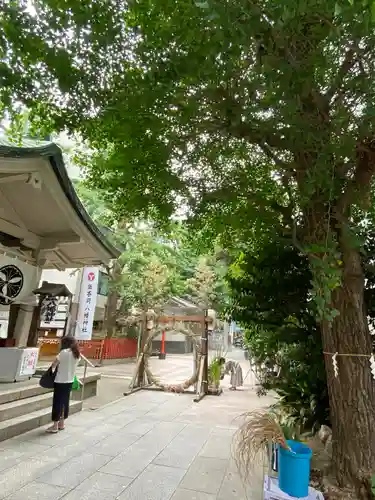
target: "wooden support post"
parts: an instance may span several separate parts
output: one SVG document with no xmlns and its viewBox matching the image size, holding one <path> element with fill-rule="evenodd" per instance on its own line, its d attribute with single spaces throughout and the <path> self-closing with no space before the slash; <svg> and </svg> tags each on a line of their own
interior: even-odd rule
<svg viewBox="0 0 375 500">
<path fill-rule="evenodd" d="M 203 386 L 203 377 L 204 361 L 204 357 L 202 354 L 199 361 L 199 372 L 197 384 L 196 396 L 193 401 L 195 402 L 199 402 L 206 394 L 204 393 Z"/>
<path fill-rule="evenodd" d="M 196 348 L 196 344 L 194 341 L 193 346 L 193 359 L 194 373 L 196 373 L 198 369 L 198 356 Z M 196 394 L 198 386 L 198 381 L 196 381 L 194 385 L 194 391 Z"/>
<path fill-rule="evenodd" d="M 136 387 L 136 385 L 138 378 L 139 369 L 141 364 L 143 360 L 144 355 L 145 354 L 141 353 L 138 358 L 134 373 L 129 389 L 131 390 Z"/>
<path fill-rule="evenodd" d="M 142 321 L 141 337 L 140 348 L 141 353 L 143 353 L 148 340 L 149 332 L 149 331 L 147 327 L 147 313 L 144 313 L 144 317 Z M 144 356 L 140 355 L 140 361 L 138 369 L 138 374 L 136 383 L 136 387 L 141 387 L 145 385 L 145 373 L 144 360 Z"/>
<path fill-rule="evenodd" d="M 205 313 L 205 320 L 203 333 L 202 338 L 202 348 L 203 364 L 202 385 L 203 393 L 208 395 L 208 311 L 206 308 Z"/>
</svg>

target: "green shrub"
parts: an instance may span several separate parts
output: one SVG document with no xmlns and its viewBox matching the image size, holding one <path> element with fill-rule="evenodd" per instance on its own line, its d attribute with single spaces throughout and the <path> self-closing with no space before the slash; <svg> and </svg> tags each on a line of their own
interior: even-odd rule
<svg viewBox="0 0 375 500">
<path fill-rule="evenodd" d="M 245 343 L 252 359 L 257 365 L 278 366 L 276 371 L 264 370 L 260 388 L 263 393 L 273 389 L 280 397 L 278 405 L 281 412 L 288 416 L 291 425 L 300 427 L 301 431 L 307 429 L 316 429 L 323 424 L 329 425 L 329 404 L 320 330 L 316 323 L 309 294 L 311 276 L 307 260 L 291 246 L 278 241 L 264 247 L 257 256 L 242 254 L 228 276 L 232 299 L 231 316 L 245 328 Z"/>
</svg>

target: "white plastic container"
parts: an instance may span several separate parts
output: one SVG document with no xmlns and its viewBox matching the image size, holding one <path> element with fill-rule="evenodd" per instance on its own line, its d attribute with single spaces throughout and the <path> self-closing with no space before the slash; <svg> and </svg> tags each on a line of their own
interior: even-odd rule
<svg viewBox="0 0 375 500">
<path fill-rule="evenodd" d="M 323 494 L 313 488 L 309 487 L 309 494 L 307 497 L 296 499 L 281 491 L 279 487 L 277 478 L 270 478 L 267 476 L 265 476 L 264 485 L 264 500 L 324 500 Z"/>
</svg>

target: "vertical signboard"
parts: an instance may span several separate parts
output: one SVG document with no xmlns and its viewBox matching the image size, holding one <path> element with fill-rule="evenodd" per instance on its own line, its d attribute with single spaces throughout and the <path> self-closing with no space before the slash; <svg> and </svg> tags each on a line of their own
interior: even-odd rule
<svg viewBox="0 0 375 500">
<path fill-rule="evenodd" d="M 39 348 L 28 348 L 23 350 L 23 352 L 20 364 L 19 376 L 24 377 L 30 377 L 34 375 L 36 371 L 38 358 L 39 354 Z"/>
<path fill-rule="evenodd" d="M 91 267 L 84 267 L 80 292 L 78 313 L 75 332 L 75 336 L 77 340 L 91 340 L 92 336 L 93 324 L 97 298 L 99 274 L 99 268 Z"/>
</svg>

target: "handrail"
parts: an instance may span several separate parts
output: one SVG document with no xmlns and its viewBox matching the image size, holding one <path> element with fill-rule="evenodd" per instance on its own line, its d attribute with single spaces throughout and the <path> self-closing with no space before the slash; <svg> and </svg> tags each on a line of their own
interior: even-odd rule
<svg viewBox="0 0 375 500">
<path fill-rule="evenodd" d="M 83 361 L 90 366 L 94 368 L 95 368 L 95 365 L 88 360 L 82 353 L 80 356 Z"/>
<path fill-rule="evenodd" d="M 84 371 L 83 382 L 80 383 L 82 384 L 81 391 L 81 402 L 83 401 L 84 395 L 85 382 L 86 378 L 87 368 L 88 365 L 94 368 L 96 367 L 85 357 L 85 356 L 81 354 L 81 358 L 84 362 Z"/>
</svg>

